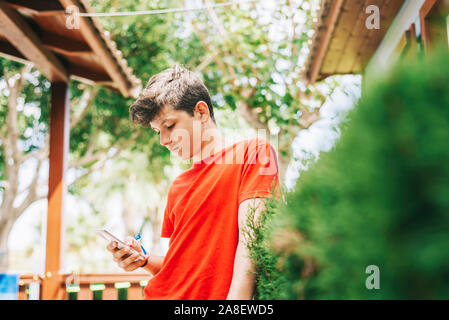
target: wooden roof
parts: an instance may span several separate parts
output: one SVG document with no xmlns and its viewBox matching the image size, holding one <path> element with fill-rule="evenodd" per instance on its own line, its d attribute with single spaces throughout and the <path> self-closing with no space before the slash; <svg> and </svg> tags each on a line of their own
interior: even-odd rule
<svg viewBox="0 0 449 320">
<path fill-rule="evenodd" d="M 347 74 L 360 73 L 366 66 L 385 35 L 394 18 L 398 13 L 405 0 L 322 0 L 314 35 L 310 49 L 309 57 L 306 63 L 306 75 L 308 83 L 313 83 L 335 74 Z M 369 16 L 365 9 L 370 5 L 376 5 L 380 10 L 380 29 L 368 29 L 365 22 Z"/>
<path fill-rule="evenodd" d="M 125 96 L 137 97 L 141 88 L 141 81 L 133 75 L 132 71 L 113 41 L 109 37 L 108 32 L 103 31 L 102 26 L 97 19 L 90 17 L 79 17 L 79 29 L 66 27 L 67 16 L 66 7 L 73 5 L 78 6 L 80 13 L 92 11 L 84 0 L 51 0 L 41 1 L 19 0 L 0 0 L 0 54 L 8 58 L 23 62 L 32 62 L 41 73 L 51 81 L 62 81 L 67 82 L 70 78 L 115 89 Z"/>
</svg>

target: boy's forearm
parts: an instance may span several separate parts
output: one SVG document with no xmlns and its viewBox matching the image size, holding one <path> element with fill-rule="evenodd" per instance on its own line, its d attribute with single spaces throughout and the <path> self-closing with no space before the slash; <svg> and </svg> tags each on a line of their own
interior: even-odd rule
<svg viewBox="0 0 449 320">
<path fill-rule="evenodd" d="M 234 265 L 233 275 L 231 284 L 230 289 L 227 296 L 227 300 L 252 300 L 255 284 L 255 276 L 253 264 L 250 259 L 248 250 L 245 243 L 239 243 L 237 248 Z"/>
<path fill-rule="evenodd" d="M 142 268 L 154 276 L 155 275 L 159 272 L 162 267 L 163 262 L 165 257 L 163 256 L 150 255 L 148 261 L 148 262 L 145 267 Z"/>
<path fill-rule="evenodd" d="M 250 253 L 248 247 L 248 241 L 250 237 L 247 233 L 247 223 L 250 218 L 257 222 L 260 213 L 266 209 L 265 204 L 265 200 L 262 198 L 253 198 L 241 202 L 239 206 L 238 218 L 239 232 L 239 238 L 234 261 L 234 266 L 232 280 L 229 292 L 227 298 L 229 300 L 252 300 L 255 287 L 255 282 L 256 278 L 254 265 L 250 257 Z"/>
</svg>

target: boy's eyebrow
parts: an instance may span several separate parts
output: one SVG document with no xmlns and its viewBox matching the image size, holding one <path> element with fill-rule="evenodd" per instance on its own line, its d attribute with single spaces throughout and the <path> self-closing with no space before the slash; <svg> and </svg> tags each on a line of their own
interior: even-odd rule
<svg viewBox="0 0 449 320">
<path fill-rule="evenodd" d="M 164 122 L 163 120 L 161 124 L 163 124 L 167 121 L 169 121 L 175 119 L 176 121 L 176 118 L 174 117 L 169 117 L 165 119 L 164 118 Z"/>
<path fill-rule="evenodd" d="M 177 119 L 174 117 L 171 117 L 164 119 L 161 124 L 162 125 L 167 121 L 173 120 Z"/>
<path fill-rule="evenodd" d="M 177 119 L 174 117 L 171 117 L 164 119 L 161 123 L 162 126 L 166 121 L 175 120 Z M 158 131 L 157 129 L 152 126 L 151 125 L 150 123 L 150 128 L 156 131 Z"/>
</svg>

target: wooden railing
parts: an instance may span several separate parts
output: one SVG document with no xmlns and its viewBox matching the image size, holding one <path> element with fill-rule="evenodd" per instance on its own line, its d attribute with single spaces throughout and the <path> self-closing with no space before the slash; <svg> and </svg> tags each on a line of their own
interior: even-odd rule
<svg viewBox="0 0 449 320">
<path fill-rule="evenodd" d="M 150 277 L 148 274 L 134 274 L 117 273 L 115 274 L 65 274 L 59 275 L 60 291 L 57 296 L 65 300 L 140 300 L 144 298 L 143 291 Z M 39 299 L 42 298 L 41 291 L 44 275 L 39 275 L 25 274 L 20 276 L 19 287 L 19 300 L 28 300 L 30 297 L 30 284 L 35 287 L 38 287 Z"/>
</svg>

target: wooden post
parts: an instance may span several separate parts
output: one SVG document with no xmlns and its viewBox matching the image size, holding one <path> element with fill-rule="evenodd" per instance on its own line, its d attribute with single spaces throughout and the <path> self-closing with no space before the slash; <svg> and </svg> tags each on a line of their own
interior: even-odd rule
<svg viewBox="0 0 449 320">
<path fill-rule="evenodd" d="M 426 19 L 429 13 L 432 9 L 436 3 L 437 0 L 426 0 L 422 7 L 421 7 L 419 15 L 420 15 L 420 19 L 421 31 L 422 39 L 424 43 L 424 47 L 427 54 L 429 52 L 430 42 L 430 36 Z"/>
<path fill-rule="evenodd" d="M 421 31 L 423 42 L 424 42 L 425 52 L 428 53 L 433 49 L 433 47 L 442 43 L 447 43 L 449 35 L 447 18 L 449 13 L 449 1 L 426 0 L 424 4 L 420 10 L 420 15 Z"/>
<path fill-rule="evenodd" d="M 64 299 L 65 292 L 62 289 L 62 278 L 60 275 L 64 234 L 63 215 L 63 202 L 66 189 L 64 176 L 65 172 L 69 143 L 69 111 L 70 107 L 69 100 L 69 89 L 67 84 L 63 82 L 53 82 L 51 86 L 50 132 L 49 177 L 48 204 L 47 224 L 45 276 L 42 287 L 42 300 Z"/>
</svg>

